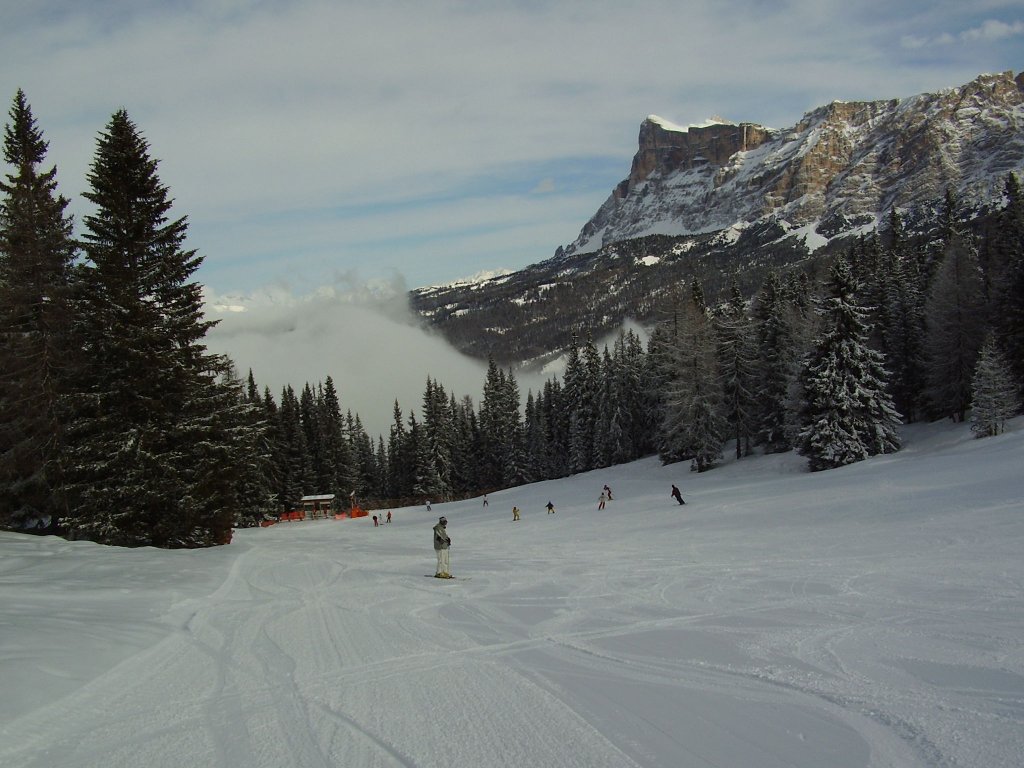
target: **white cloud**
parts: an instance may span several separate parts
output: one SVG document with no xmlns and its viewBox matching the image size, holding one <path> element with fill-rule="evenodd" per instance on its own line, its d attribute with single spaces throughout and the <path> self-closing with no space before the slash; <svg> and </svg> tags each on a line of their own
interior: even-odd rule
<svg viewBox="0 0 1024 768">
<path fill-rule="evenodd" d="M 555 179 L 549 177 L 539 181 L 531 191 L 531 194 L 548 194 L 553 192 L 556 190 L 557 186 Z"/>
<path fill-rule="evenodd" d="M 1024 34 L 1024 21 L 1019 20 L 1009 23 L 997 20 L 987 20 L 979 27 L 967 30 L 959 35 L 963 40 L 972 41 L 991 41 Z"/>
<path fill-rule="evenodd" d="M 331 376 L 339 393 L 342 408 L 359 414 L 370 436 L 387 435 L 396 398 L 405 415 L 415 408 L 418 418 L 427 376 L 432 377 L 458 398 L 468 394 L 478 403 L 487 366 L 454 351 L 442 338 L 420 327 L 409 312 L 401 280 L 392 285 L 357 285 L 343 282 L 308 295 L 296 295 L 284 284 L 247 295 L 222 296 L 207 294 L 208 317 L 221 321 L 206 337 L 210 350 L 230 355 L 243 379 L 250 369 L 261 391 L 267 386 L 278 403 L 282 389 L 290 384 L 298 394 L 307 382 L 314 387 Z"/>
<path fill-rule="evenodd" d="M 1017 20 L 1010 23 L 998 20 L 989 19 L 984 21 L 978 26 L 964 30 L 956 34 L 945 32 L 930 36 L 925 36 L 914 34 L 906 35 L 901 38 L 901 43 L 904 48 L 911 49 L 921 49 L 946 46 L 957 43 L 990 42 L 1024 34 L 1024 21 Z"/>
<path fill-rule="evenodd" d="M 785 128 L 807 110 L 834 98 L 888 98 L 961 83 L 979 72 L 1003 68 L 985 62 L 903 71 L 894 60 L 902 33 L 907 47 L 938 41 L 917 32 L 919 20 L 895 7 L 856 8 L 831 0 L 618 3 L 607 0 L 465 5 L 438 0 L 329 3 L 311 0 L 283 3 L 122 3 L 101 0 L 87 4 L 49 4 L 39 11 L 18 10 L 17 24 L 0 25 L 0 95 L 24 86 L 59 167 L 62 191 L 74 198 L 79 220 L 84 205 L 79 198 L 98 132 L 114 110 L 124 105 L 146 135 L 177 209 L 195 223 L 192 245 L 208 256 L 204 270 L 225 291 L 235 279 L 245 288 L 301 271 L 314 283 L 326 281 L 332 269 L 377 264 L 394 239 L 365 237 L 374 227 L 406 238 L 390 252 L 392 268 L 428 259 L 440 271 L 423 282 L 449 279 L 448 256 L 470 259 L 460 228 L 477 224 L 473 244 L 482 267 L 519 266 L 544 258 L 573 237 L 628 169 L 641 119 L 654 111 L 685 125 L 717 113 Z M 556 166 L 566 158 L 593 159 L 609 170 L 590 187 L 572 192 Z M 487 239 L 483 226 L 502 216 L 523 222 L 513 245 L 500 225 Z M 1016 24 L 979 24 L 978 31 L 992 38 L 1018 30 Z M 543 226 L 529 225 L 541 201 L 550 209 Z M 361 209 L 365 214 L 331 221 L 331 212 Z M 515 251 L 517 263 L 497 263 L 493 254 Z M 510 195 L 510 180 L 533 179 Z M 427 209 L 440 214 L 434 226 L 424 224 Z M 941 10 L 935 24 L 954 15 Z"/>
</svg>

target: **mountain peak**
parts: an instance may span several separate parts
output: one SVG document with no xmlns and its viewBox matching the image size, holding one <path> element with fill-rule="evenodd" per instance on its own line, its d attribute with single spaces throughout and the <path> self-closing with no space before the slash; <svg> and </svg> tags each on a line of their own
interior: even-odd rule
<svg viewBox="0 0 1024 768">
<path fill-rule="evenodd" d="M 667 131 L 675 131 L 685 133 L 692 129 L 698 129 L 707 128 L 717 125 L 733 125 L 735 124 L 719 116 L 713 116 L 699 124 L 691 124 L 685 127 L 676 124 L 657 115 L 651 114 L 646 118 L 644 122 L 649 122 Z"/>
<path fill-rule="evenodd" d="M 717 118 L 685 128 L 652 114 L 642 122 L 629 176 L 621 182 L 564 253 L 589 253 L 609 243 L 653 234 L 682 235 L 719 231 L 772 218 L 791 226 L 816 228 L 824 221 L 836 235 L 835 222 L 878 220 L 892 208 L 910 209 L 931 204 L 952 187 L 966 205 L 981 204 L 999 196 L 1007 172 L 1024 172 L 1024 73 L 983 74 L 963 86 L 907 98 L 860 102 L 834 101 L 809 112 L 792 128 L 777 131 L 755 123 L 733 123 Z"/>
</svg>

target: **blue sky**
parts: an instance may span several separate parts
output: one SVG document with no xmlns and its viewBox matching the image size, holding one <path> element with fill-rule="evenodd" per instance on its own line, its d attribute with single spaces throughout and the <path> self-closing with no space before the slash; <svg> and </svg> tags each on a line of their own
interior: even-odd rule
<svg viewBox="0 0 1024 768">
<path fill-rule="evenodd" d="M 496 268 L 516 268 L 546 258 L 571 239 L 628 171 L 641 121 L 652 112 L 684 126 L 716 115 L 778 127 L 793 125 L 805 111 L 829 101 L 901 97 L 961 84 L 984 72 L 1018 69 L 1024 61 L 1024 2 L 859 2 L 824 0 L 605 1 L 445 2 L 430 0 L 331 2 L 271 0 L 37 1 L 4 4 L 0 12 L 0 94 L 9 100 L 22 87 L 49 142 L 62 192 L 73 200 L 78 219 L 88 209 L 81 197 L 97 134 L 115 110 L 124 106 L 146 136 L 176 203 L 175 213 L 190 218 L 190 243 L 207 259 L 198 277 L 217 294 L 244 293 L 275 285 L 301 295 L 319 286 L 384 279 L 411 287 L 442 282 Z"/>
</svg>

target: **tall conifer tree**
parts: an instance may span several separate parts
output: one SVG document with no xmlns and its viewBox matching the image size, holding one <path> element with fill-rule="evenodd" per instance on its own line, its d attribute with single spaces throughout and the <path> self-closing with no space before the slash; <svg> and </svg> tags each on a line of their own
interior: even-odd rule
<svg viewBox="0 0 1024 768">
<path fill-rule="evenodd" d="M 195 251 L 185 249 L 186 218 L 170 219 L 172 203 L 144 138 L 123 109 L 115 113 L 99 138 L 85 196 L 96 208 L 85 220 L 84 250 L 89 261 L 84 271 L 77 327 L 78 338 L 88 363 L 79 380 L 73 423 L 75 502 L 71 524 L 76 535 L 110 543 L 130 545 L 191 546 L 220 543 L 228 539 L 236 500 L 226 480 L 239 457 L 224 419 L 236 398 L 223 390 L 222 378 L 230 366 L 225 358 L 208 353 L 202 341 L 212 324 L 204 319 L 201 286 L 189 280 L 202 261 Z"/>
<path fill-rule="evenodd" d="M 925 309 L 926 334 L 924 347 L 925 357 L 926 392 L 933 414 L 938 417 L 949 417 L 956 421 L 963 421 L 970 404 L 970 387 L 978 353 L 986 332 L 987 315 L 983 281 L 975 247 L 966 236 L 955 235 L 945 250 L 944 255 L 935 272 Z"/>
<path fill-rule="evenodd" d="M 971 427 L 978 437 L 996 436 L 1004 431 L 1006 422 L 1020 411 L 1020 389 L 1014 380 L 1009 364 L 998 348 L 994 334 L 990 333 L 981 347 L 972 383 L 973 407 L 971 415 Z"/>
<path fill-rule="evenodd" d="M 845 260 L 841 258 L 834 263 L 829 284 L 829 295 L 821 301 L 822 331 L 804 363 L 802 378 L 805 400 L 799 443 L 800 453 L 808 458 L 811 470 L 828 469 L 855 462 L 874 455 L 893 452 L 899 448 L 898 427 L 901 421 L 886 390 L 887 378 L 881 354 L 867 344 L 869 329 L 865 321 L 866 310 L 857 303 L 858 287 Z"/>
<path fill-rule="evenodd" d="M 34 118 L 23 91 L 17 91 L 4 134 L 4 159 L 13 169 L 0 184 L 0 338 L 0 524 L 23 524 L 34 515 L 38 521 L 66 516 L 63 427 L 60 412 L 70 379 L 74 376 L 72 346 L 70 342 L 72 263 L 75 256 L 71 218 L 65 213 L 68 201 L 57 192 L 56 168 L 43 169 L 48 145 Z"/>
</svg>

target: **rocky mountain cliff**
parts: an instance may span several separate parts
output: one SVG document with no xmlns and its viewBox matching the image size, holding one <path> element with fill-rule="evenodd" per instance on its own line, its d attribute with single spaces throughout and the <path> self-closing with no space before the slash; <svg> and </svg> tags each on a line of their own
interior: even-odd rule
<svg viewBox="0 0 1024 768">
<path fill-rule="evenodd" d="M 998 202 L 1007 173 L 1024 171 L 1024 76 L 1007 73 L 983 75 L 962 87 L 901 99 L 866 102 L 834 102 L 808 113 L 792 128 L 777 130 L 750 123 L 732 124 L 719 119 L 682 129 L 652 115 L 643 121 L 629 177 L 618 184 L 575 241 L 557 250 L 553 258 L 516 273 L 482 283 L 413 291 L 412 306 L 464 351 L 513 363 L 557 353 L 567 343 L 571 331 L 582 329 L 598 335 L 627 319 L 650 320 L 667 285 L 698 276 L 711 296 L 726 274 L 740 273 L 749 290 L 757 289 L 763 270 L 813 258 L 813 254 L 877 226 L 896 207 L 911 226 L 924 227 L 948 188 L 954 189 L 966 210 L 976 212 Z"/>
</svg>

